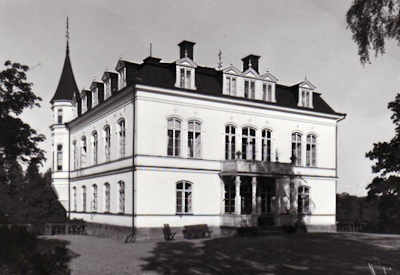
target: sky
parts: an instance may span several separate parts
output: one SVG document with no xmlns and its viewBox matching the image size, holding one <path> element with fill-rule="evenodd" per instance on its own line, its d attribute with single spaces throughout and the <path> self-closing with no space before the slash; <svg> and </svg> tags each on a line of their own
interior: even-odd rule
<svg viewBox="0 0 400 275">
<path fill-rule="evenodd" d="M 347 113 L 347 118 L 339 123 L 338 171 L 339 175 L 338 191 L 362 196 L 366 194 L 365 186 L 372 180 L 371 163 L 364 154 L 371 149 L 374 142 L 389 140 L 394 134 L 394 129 L 387 106 L 399 90 L 400 47 L 393 43 L 388 43 L 386 54 L 372 60 L 372 64 L 364 66 L 360 64 L 356 45 L 352 40 L 350 31 L 346 28 L 345 15 L 352 2 L 348 0 L 282 0 L 278 1 L 262 0 L 235 1 L 229 0 L 177 0 L 117 1 L 95 0 L 65 1 L 43 0 L 39 1 L 17 0 L 0 0 L 0 65 L 9 60 L 29 65 L 31 69 L 28 74 L 29 80 L 34 83 L 34 90 L 43 100 L 40 108 L 25 111 L 21 118 L 47 137 L 47 141 L 41 145 L 48 152 L 47 157 L 50 161 L 50 137 L 51 112 L 49 102 L 57 86 L 65 56 L 65 22 L 68 15 L 70 24 L 70 56 L 75 76 L 79 89 L 89 88 L 91 81 L 100 79 L 104 70 L 113 70 L 119 58 L 139 62 L 149 55 L 149 44 L 152 43 L 153 55 L 167 62 L 174 62 L 178 57 L 178 43 L 183 40 L 196 41 L 194 58 L 199 65 L 215 67 L 218 60 L 218 50 L 222 49 L 222 60 L 225 66 L 232 64 L 241 69 L 241 58 L 251 53 L 261 55 L 260 72 L 269 70 L 279 78 L 279 83 L 289 85 L 300 82 L 307 76 L 331 107 L 338 112 Z M 43 169 L 51 166 L 48 160 Z"/>
</svg>

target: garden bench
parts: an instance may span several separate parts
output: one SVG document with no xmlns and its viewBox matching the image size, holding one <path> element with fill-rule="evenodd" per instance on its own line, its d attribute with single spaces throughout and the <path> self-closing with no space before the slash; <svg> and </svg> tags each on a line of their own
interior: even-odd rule
<svg viewBox="0 0 400 275">
<path fill-rule="evenodd" d="M 164 224 L 163 232 L 164 236 L 164 239 L 167 241 L 174 240 L 176 232 L 171 232 L 171 230 L 169 224 Z"/>
<path fill-rule="evenodd" d="M 183 232 L 184 238 L 189 239 L 196 238 L 200 238 L 211 237 L 211 235 L 212 231 L 209 229 L 207 224 L 200 224 L 198 225 L 190 225 L 184 226 Z"/>
</svg>

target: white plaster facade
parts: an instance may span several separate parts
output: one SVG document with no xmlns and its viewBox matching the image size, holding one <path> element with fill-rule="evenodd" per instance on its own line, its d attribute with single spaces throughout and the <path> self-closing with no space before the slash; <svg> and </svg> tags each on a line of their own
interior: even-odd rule
<svg viewBox="0 0 400 275">
<path fill-rule="evenodd" d="M 72 122 L 51 126 L 53 137 L 53 151 L 57 152 L 57 144 L 62 143 L 64 149 L 63 170 L 53 172 L 53 183 L 63 204 L 71 218 L 80 218 L 92 222 L 142 228 L 161 227 L 167 223 L 172 226 L 205 223 L 211 226 L 242 226 L 244 219 L 248 224 L 264 214 L 273 216 L 275 226 L 286 224 L 288 215 L 297 211 L 299 185 L 309 187 L 307 210 L 304 219 L 307 225 L 335 227 L 337 168 L 337 124 L 345 115 L 337 113 L 325 113 L 314 110 L 312 104 L 306 108 L 291 108 L 275 104 L 279 98 L 279 90 L 275 87 L 278 79 L 270 73 L 260 74 L 251 68 L 242 73 L 237 68 L 229 67 L 221 72 L 222 94 L 226 95 L 226 76 L 237 76 L 236 96 L 221 96 L 198 92 L 195 84 L 197 65 L 186 56 L 177 61 L 173 85 L 169 88 L 137 83 L 125 85 L 116 95 L 110 96 L 102 103 L 74 118 L 74 106 L 53 102 L 53 113 L 60 105 L 65 107 L 65 119 Z M 242 151 L 242 128 L 249 127 L 255 130 L 255 160 L 226 160 L 225 128 L 229 124 L 236 128 L 235 151 Z M 178 119 L 181 125 L 179 151 L 177 156 L 168 155 L 168 122 L 170 118 Z M 189 158 L 188 122 L 193 120 L 200 122 L 200 155 L 195 158 Z M 185 214 L 177 211 L 177 182 L 191 183 L 190 199 L 181 203 L 190 205 Z M 237 194 L 241 187 L 235 182 L 251 180 L 251 213 L 244 213 L 243 206 L 245 200 Z M 294 132 L 301 133 L 301 164 L 291 166 L 292 146 L 292 136 Z M 262 132 L 265 128 L 271 131 L 270 162 L 278 166 L 274 167 L 262 160 Z M 316 159 L 314 167 L 306 166 L 307 137 L 311 133 L 316 139 L 315 153 Z M 190 93 L 183 89 L 179 89 L 181 67 L 192 69 Z M 235 211 L 226 211 L 227 184 L 236 184 Z M 244 79 L 254 79 L 256 92 L 254 100 L 244 100 Z M 263 83 L 272 84 L 271 104 L 263 103 L 262 88 Z M 268 186 L 274 189 L 268 198 L 260 193 L 259 184 L 264 179 L 272 181 Z M 120 155 L 121 137 L 119 123 L 122 118 L 125 122 L 124 154 Z M 105 125 L 110 126 L 110 159 L 106 158 L 106 136 Z M 82 164 L 82 137 L 87 137 L 86 161 Z M 299 86 L 299 98 L 303 89 L 313 90 L 317 88 L 307 81 Z M 97 163 L 93 160 L 94 149 L 92 135 L 97 132 Z M 124 182 L 124 211 L 120 207 L 120 182 Z M 110 187 L 110 208 L 106 209 L 106 182 Z M 93 210 L 93 185 L 97 186 L 97 208 Z M 83 186 L 86 186 L 86 211 L 83 207 Z M 278 165 L 290 172 L 281 174 Z M 57 168 L 57 157 L 53 163 Z M 125 74 L 125 82 L 130 80 Z M 262 207 L 262 196 L 265 200 Z M 81 147 L 75 151 L 75 146 Z"/>
</svg>

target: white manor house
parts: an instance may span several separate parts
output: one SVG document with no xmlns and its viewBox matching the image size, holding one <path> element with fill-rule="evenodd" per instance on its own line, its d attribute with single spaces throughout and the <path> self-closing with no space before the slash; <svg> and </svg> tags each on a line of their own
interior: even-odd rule
<svg viewBox="0 0 400 275">
<path fill-rule="evenodd" d="M 92 81 L 89 90 L 78 90 L 70 62 L 68 43 L 63 70 L 55 93 L 51 101 L 53 114 L 52 135 L 53 165 L 52 182 L 70 218 L 83 219 L 89 223 L 149 230 L 161 229 L 165 223 L 177 228 L 192 224 L 205 224 L 216 229 L 254 225 L 261 223 L 278 226 L 285 225 L 301 214 L 309 230 L 336 230 L 336 203 L 338 124 L 346 115 L 333 110 L 322 98 L 318 89 L 307 79 L 291 86 L 281 85 L 271 71 L 260 72 L 259 56 L 251 54 L 242 59 L 243 69 L 232 66 L 219 69 L 201 66 L 196 62 L 193 42 L 183 40 L 179 45 L 179 58 L 173 62 L 162 62 L 160 58 L 149 56 L 140 64 L 119 60 L 114 71 L 104 71 L 100 81 Z"/>
</svg>

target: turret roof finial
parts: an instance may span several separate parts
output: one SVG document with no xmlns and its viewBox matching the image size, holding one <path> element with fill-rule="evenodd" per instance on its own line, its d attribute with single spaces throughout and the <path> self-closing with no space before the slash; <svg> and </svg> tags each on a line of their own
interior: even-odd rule
<svg viewBox="0 0 400 275">
<path fill-rule="evenodd" d="M 67 44 L 66 49 L 68 55 L 69 53 L 69 40 L 70 36 L 69 31 L 69 19 L 67 15 L 66 22 L 66 42 Z"/>
</svg>

